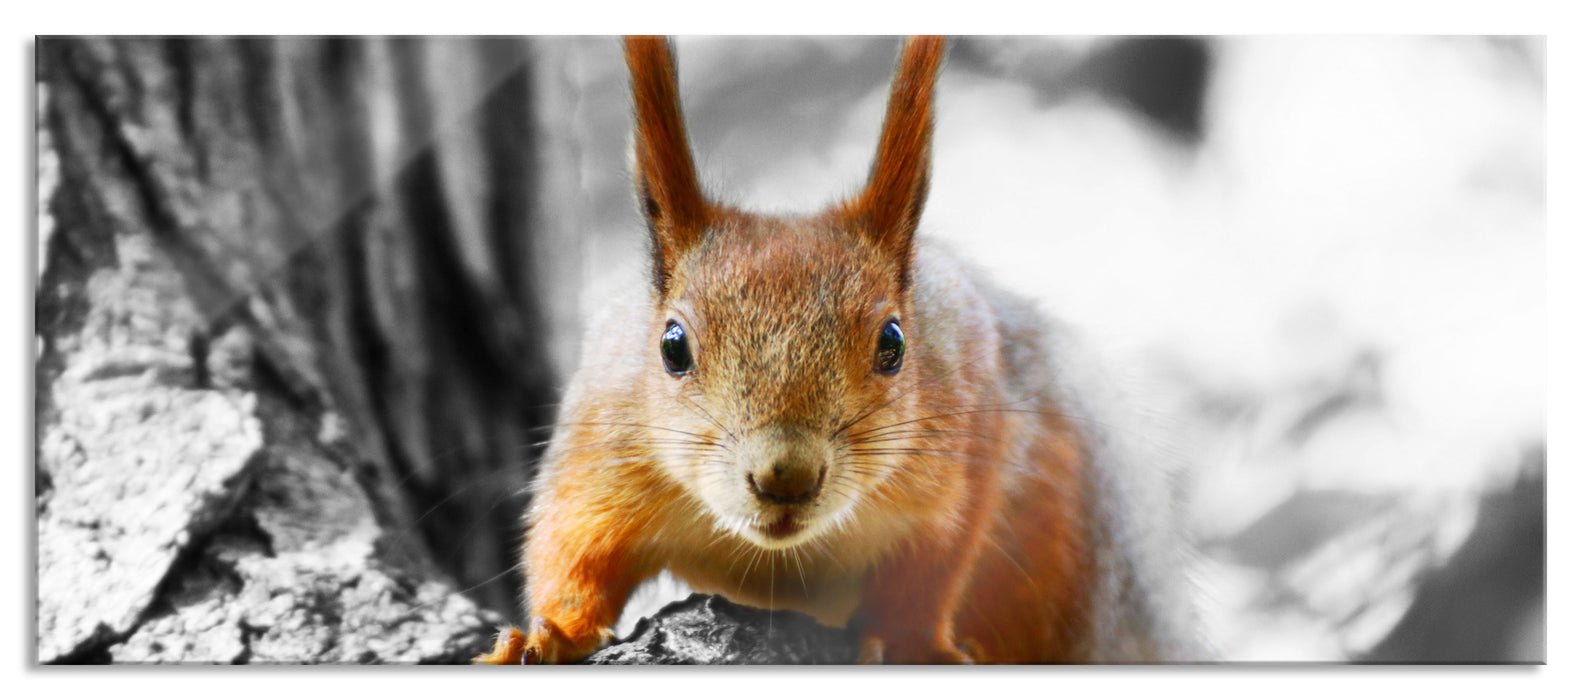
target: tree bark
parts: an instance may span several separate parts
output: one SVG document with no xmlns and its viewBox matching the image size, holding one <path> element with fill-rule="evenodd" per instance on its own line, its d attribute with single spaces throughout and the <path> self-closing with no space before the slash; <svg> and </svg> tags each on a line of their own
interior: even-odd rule
<svg viewBox="0 0 1582 700">
<path fill-rule="evenodd" d="M 203 661 L 458 662 L 485 648 L 520 588 L 513 549 L 536 443 L 552 417 L 552 379 L 544 345 L 532 334 L 544 306 L 532 281 L 533 169 L 531 49 L 521 40 L 157 39 L 51 38 L 38 41 L 41 237 L 36 309 L 37 660 L 41 662 Z"/>
<path fill-rule="evenodd" d="M 838 630 L 825 627 L 808 615 L 786 611 L 773 613 L 732 603 L 723 597 L 694 594 L 688 599 L 671 603 L 651 617 L 642 619 L 630 635 L 596 652 L 585 663 L 595 665 L 656 665 L 733 664 L 737 665 L 852 664 L 856 662 L 858 641 L 855 629 Z"/>
</svg>

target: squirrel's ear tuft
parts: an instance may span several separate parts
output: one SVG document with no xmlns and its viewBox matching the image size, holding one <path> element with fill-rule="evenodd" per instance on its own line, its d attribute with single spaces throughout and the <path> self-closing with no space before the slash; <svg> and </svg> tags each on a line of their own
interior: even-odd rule
<svg viewBox="0 0 1582 700">
<path fill-rule="evenodd" d="M 635 175 L 637 195 L 651 236 L 655 283 L 660 295 L 665 294 L 676 262 L 702 237 L 709 208 L 698 182 L 682 117 L 675 63 L 668 41 L 662 37 L 626 37 L 625 54 L 630 74 L 635 117 Z"/>
<path fill-rule="evenodd" d="M 943 36 L 910 37 L 903 46 L 890 94 L 878 148 L 865 188 L 854 198 L 841 205 L 839 213 L 851 227 L 872 240 L 909 269 L 914 238 L 928 192 L 933 119 L 933 88 L 946 49 Z"/>
</svg>

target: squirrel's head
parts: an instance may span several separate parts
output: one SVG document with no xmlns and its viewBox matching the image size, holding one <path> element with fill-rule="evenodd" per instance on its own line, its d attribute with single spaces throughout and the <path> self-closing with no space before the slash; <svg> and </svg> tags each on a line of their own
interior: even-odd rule
<svg viewBox="0 0 1582 700">
<path fill-rule="evenodd" d="M 768 549 L 796 546 L 843 524 L 869 493 L 902 468 L 906 451 L 861 438 L 905 419 L 916 400 L 917 360 L 909 356 L 909 345 L 918 345 L 911 293 L 914 239 L 928 189 L 933 86 L 945 47 L 941 37 L 915 38 L 904 44 L 877 152 L 866 186 L 857 195 L 820 213 L 802 217 L 767 217 L 740 211 L 708 200 L 697 179 L 681 113 L 674 60 L 664 38 L 642 37 L 625 42 L 636 117 L 636 191 L 650 233 L 654 306 L 644 387 L 662 467 L 704 503 L 718 525 Z"/>
</svg>

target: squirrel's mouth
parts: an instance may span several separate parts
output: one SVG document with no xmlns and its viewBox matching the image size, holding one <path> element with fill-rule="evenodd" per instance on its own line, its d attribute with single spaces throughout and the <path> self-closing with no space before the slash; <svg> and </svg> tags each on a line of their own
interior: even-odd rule
<svg viewBox="0 0 1582 700">
<path fill-rule="evenodd" d="M 786 513 L 773 520 L 758 526 L 759 530 L 766 536 L 772 539 L 778 540 L 792 537 L 799 533 L 804 527 L 803 523 L 792 513 Z"/>
<path fill-rule="evenodd" d="M 773 509 L 777 511 L 760 512 L 741 534 L 760 547 L 773 550 L 785 549 L 795 547 L 817 536 L 819 520 L 810 513 L 791 509 Z"/>
</svg>

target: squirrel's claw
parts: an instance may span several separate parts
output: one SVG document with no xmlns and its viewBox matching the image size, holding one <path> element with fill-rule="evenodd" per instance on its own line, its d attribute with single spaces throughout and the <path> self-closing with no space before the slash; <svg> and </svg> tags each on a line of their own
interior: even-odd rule
<svg viewBox="0 0 1582 700">
<path fill-rule="evenodd" d="M 598 648 L 610 636 L 605 630 L 578 644 L 562 633 L 558 627 L 541 616 L 535 616 L 530 623 L 527 633 L 513 627 L 501 628 L 492 650 L 473 659 L 473 664 L 488 665 L 530 665 L 572 663 L 585 658 Z"/>
<path fill-rule="evenodd" d="M 524 657 L 525 638 L 521 631 L 513 627 L 501 627 L 490 652 L 475 656 L 471 663 L 481 665 L 496 665 L 515 664 Z"/>
</svg>

